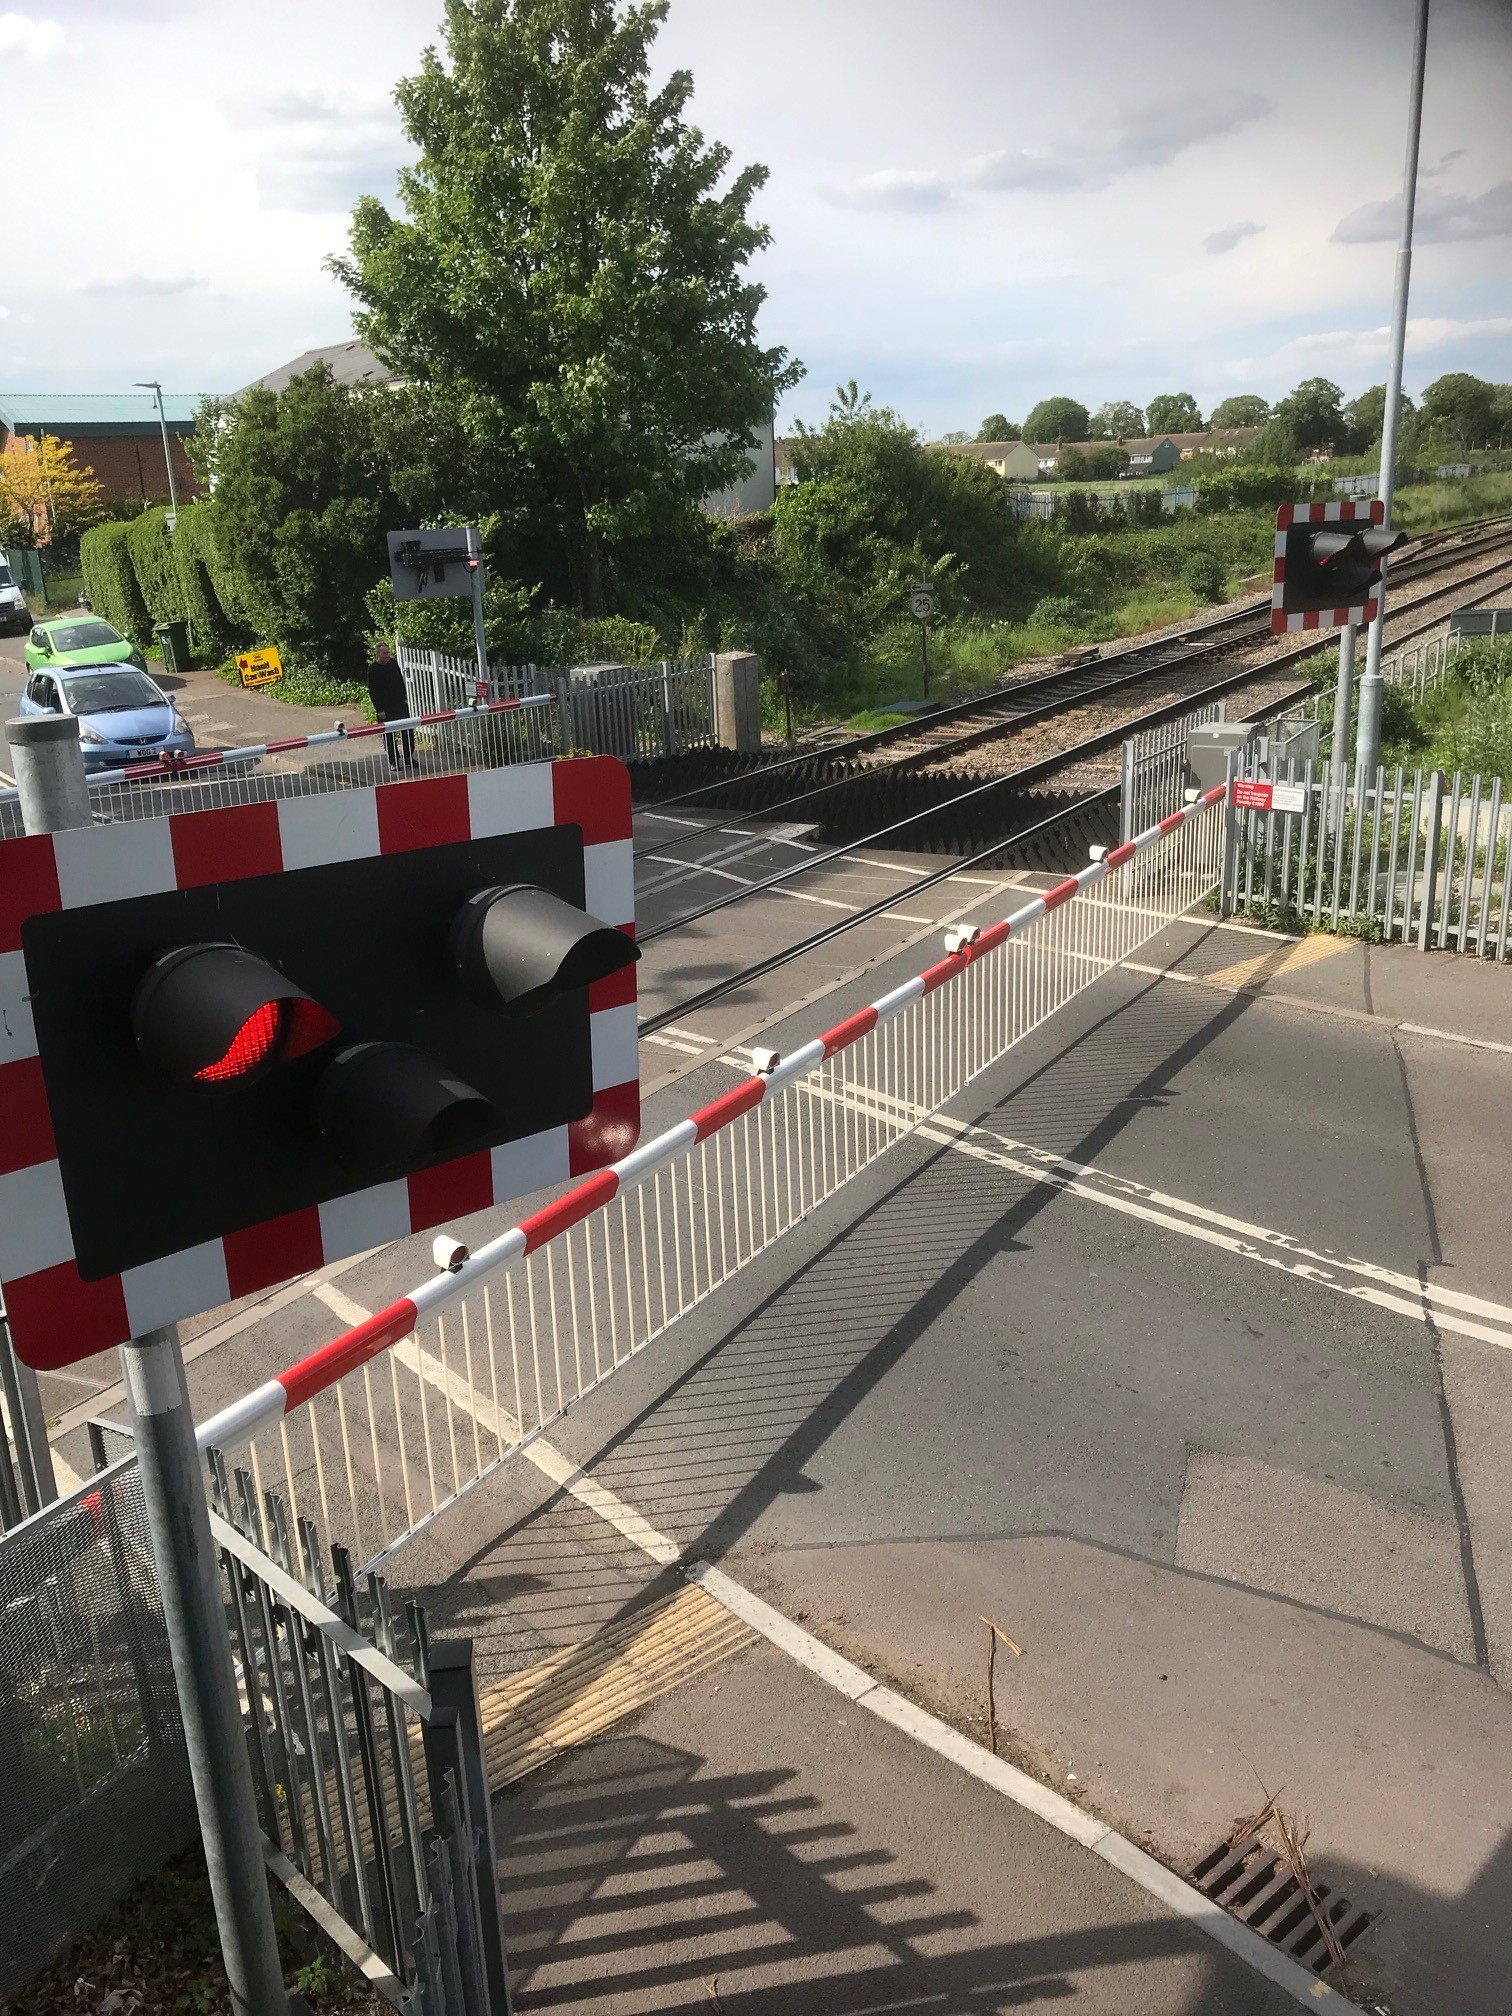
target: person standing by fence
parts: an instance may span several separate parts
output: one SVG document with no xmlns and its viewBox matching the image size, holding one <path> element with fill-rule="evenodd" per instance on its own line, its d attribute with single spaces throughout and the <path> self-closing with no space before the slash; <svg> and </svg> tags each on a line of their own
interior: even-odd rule
<svg viewBox="0 0 1512 2016">
<path fill-rule="evenodd" d="M 374 658 L 367 667 L 365 677 L 368 692 L 378 719 L 384 723 L 410 717 L 411 708 L 400 667 L 392 657 L 388 643 L 380 638 L 376 646 Z M 391 769 L 416 768 L 415 735 L 413 729 L 404 729 L 385 734 L 384 740 Z"/>
</svg>

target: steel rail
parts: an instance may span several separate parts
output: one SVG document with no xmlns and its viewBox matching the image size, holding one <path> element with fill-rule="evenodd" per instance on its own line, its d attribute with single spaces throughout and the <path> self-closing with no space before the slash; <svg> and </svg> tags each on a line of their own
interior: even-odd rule
<svg viewBox="0 0 1512 2016">
<path fill-rule="evenodd" d="M 1233 638 L 1202 641 L 1210 631 L 1255 629 L 1257 639 L 1269 633 L 1269 598 L 1182 630 L 1178 635 L 1132 643 L 1119 651 L 1086 659 L 1022 681 L 1008 682 L 913 720 L 806 751 L 738 777 L 707 784 L 636 809 L 647 815 L 679 803 L 692 802 L 727 784 L 763 780 L 801 764 L 844 758 L 898 741 L 929 734 L 942 725 L 996 708 L 1012 708 L 1017 698 L 1062 687 L 1106 666 L 1125 666 L 1125 670 L 1076 692 L 1064 693 L 1040 706 L 1012 712 L 940 745 L 910 753 L 890 764 L 812 786 L 750 812 L 697 822 L 670 836 L 636 846 L 634 859 L 663 854 L 712 832 L 735 832 L 741 820 L 775 816 L 867 778 L 949 759 L 957 753 L 1094 701 L 1100 696 L 1196 662 L 1237 641 Z M 1512 521 L 1497 519 L 1418 536 L 1420 540 L 1457 538 L 1482 523 L 1500 527 L 1499 533 L 1458 549 L 1454 558 L 1469 557 L 1505 543 Z M 1419 547 L 1392 571 L 1400 581 L 1449 563 L 1444 557 Z M 1134 667 L 1126 662 L 1172 646 L 1168 655 Z M 1282 653 L 1266 661 L 1267 665 L 1288 662 Z"/>
<path fill-rule="evenodd" d="M 936 805 L 920 809 L 852 841 L 830 848 L 741 888 L 727 892 L 638 933 L 638 943 L 645 945 L 749 898 L 795 881 L 804 875 L 928 820 L 941 817 L 993 790 L 1010 786 L 1021 791 L 1072 764 L 1120 744 L 1130 734 L 1154 727 L 1330 648 L 1332 633 L 1317 632 L 1305 642 L 1275 654 L 1260 666 L 1243 668 L 1221 680 L 1123 720 L 1053 754 L 971 786 Z M 1512 567 L 1512 554 L 1474 575 L 1428 592 L 1397 608 L 1406 617 L 1431 600 L 1437 600 Z M 1408 629 L 1393 641 L 1407 642 L 1420 631 Z M 697 873 L 698 862 L 688 862 L 689 873 Z M 844 783 L 821 787 L 826 790 L 844 789 Z M 1299 691 L 1314 691 L 1316 680 Z M 1067 818 L 1078 808 L 1066 807 Z"/>
</svg>

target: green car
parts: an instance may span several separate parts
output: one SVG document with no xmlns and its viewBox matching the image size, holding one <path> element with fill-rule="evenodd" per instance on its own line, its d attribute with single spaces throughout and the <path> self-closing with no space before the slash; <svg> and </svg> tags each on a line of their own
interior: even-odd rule
<svg viewBox="0 0 1512 2016">
<path fill-rule="evenodd" d="M 129 663 L 141 666 L 142 661 L 133 644 L 100 618 L 86 612 L 37 623 L 29 633 L 25 647 L 25 661 L 29 671 L 48 670 L 94 664 Z"/>
</svg>

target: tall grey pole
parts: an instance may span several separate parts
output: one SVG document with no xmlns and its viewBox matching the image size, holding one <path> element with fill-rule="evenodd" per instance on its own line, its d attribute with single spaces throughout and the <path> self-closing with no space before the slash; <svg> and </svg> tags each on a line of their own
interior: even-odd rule
<svg viewBox="0 0 1512 2016">
<path fill-rule="evenodd" d="M 178 511 L 175 481 L 161 385 L 159 381 L 137 381 L 140 388 L 154 391 L 159 418 L 170 497 L 170 512 L 176 521 Z"/>
<path fill-rule="evenodd" d="M 1336 690 L 1331 749 L 1331 770 L 1336 781 L 1343 781 L 1347 774 L 1349 755 L 1348 741 L 1352 709 L 1357 634 L 1354 624 L 1349 624 L 1340 632 L 1338 681 Z"/>
<path fill-rule="evenodd" d="M 227 1625 L 176 1324 L 134 1338 L 120 1350 L 158 1585 L 166 1622 L 209 1879 L 234 2016 L 289 2016 L 276 1940 Z"/>
<path fill-rule="evenodd" d="M 21 716 L 6 723 L 6 735 L 26 833 L 49 833 L 90 824 L 89 798 L 80 748 L 78 720 L 69 714 Z M 59 1496 L 36 1372 L 14 1355 L 7 1331 L 0 1347 L 10 1358 L 4 1382 L 9 1396 L 14 1395 L 12 1425 L 22 1463 L 23 1486 L 31 1511 Z"/>
<path fill-rule="evenodd" d="M 479 680 L 484 688 L 484 697 L 491 697 L 492 689 L 485 633 L 483 596 L 485 583 L 485 573 L 480 536 L 476 528 L 468 527 L 467 532 L 467 547 L 470 558 L 470 584 Z"/>
<path fill-rule="evenodd" d="M 1379 492 L 1384 504 L 1384 523 L 1391 525 L 1402 386 L 1425 69 L 1429 0 L 1417 0 L 1408 113 L 1408 131 L 1403 181 L 1402 228 L 1396 263 L 1390 362 L 1381 445 Z M 1386 566 L 1383 559 L 1377 614 L 1368 632 L 1366 668 L 1360 683 L 1356 760 L 1357 777 L 1373 777 L 1380 761 L 1380 733 L 1383 689 L 1380 670 L 1386 609 Z"/>
<path fill-rule="evenodd" d="M 134 1340 L 121 1348 L 124 1383 L 131 1403 L 142 1484 L 217 1920 L 235 2016 L 287 2016 L 288 2004 L 282 1981 L 234 1672 L 176 1326 Z M 50 714 L 10 720 L 5 726 L 27 833 L 55 832 L 92 823 L 76 717 Z M 49 1497 L 57 1496 L 43 1421 L 40 1444 Z M 16 1368 L 36 1390 L 35 1375 L 17 1361 Z"/>
</svg>

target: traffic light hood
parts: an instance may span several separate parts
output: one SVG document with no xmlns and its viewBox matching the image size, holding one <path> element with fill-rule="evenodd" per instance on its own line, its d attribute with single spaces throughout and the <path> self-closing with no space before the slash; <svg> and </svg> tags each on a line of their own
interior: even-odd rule
<svg viewBox="0 0 1512 2016">
<path fill-rule="evenodd" d="M 499 1124 L 499 1114 L 484 1096 L 416 1046 L 396 1042 L 360 1043 L 338 1052 L 320 1078 L 314 1097 L 315 1119 L 328 1150 L 355 1170 L 378 1177 L 402 1174 L 424 1164 L 475 1150 Z"/>
<path fill-rule="evenodd" d="M 457 916 L 451 935 L 451 954 L 459 977 L 475 1001 L 516 1014 L 528 1013 L 556 995 L 582 988 L 624 969 L 641 957 L 634 940 L 536 884 L 516 884 L 478 889 L 470 895 Z"/>
</svg>

